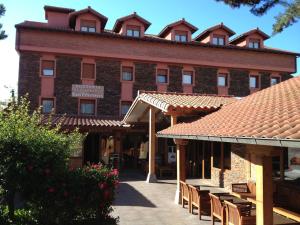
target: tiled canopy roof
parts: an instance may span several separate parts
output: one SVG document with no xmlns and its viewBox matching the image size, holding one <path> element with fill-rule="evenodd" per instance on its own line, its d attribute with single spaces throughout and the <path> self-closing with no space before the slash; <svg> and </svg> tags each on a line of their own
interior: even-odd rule
<svg viewBox="0 0 300 225">
<path fill-rule="evenodd" d="M 172 23 L 164 27 L 162 31 L 157 35 L 160 37 L 165 37 L 170 30 L 174 27 L 182 24 L 183 25 L 184 25 L 190 29 L 192 34 L 198 30 L 198 28 L 193 25 L 192 24 L 188 22 L 184 19 L 184 18 L 180 20 Z"/>
<path fill-rule="evenodd" d="M 222 29 L 226 31 L 228 34 L 230 38 L 232 36 L 236 33 L 228 27 L 226 26 L 222 23 L 217 25 L 216 25 L 207 29 L 202 32 L 196 37 L 193 39 L 196 41 L 200 41 L 207 37 L 211 32 L 218 29 Z"/>
<path fill-rule="evenodd" d="M 149 105 L 153 106 L 157 109 L 162 111 L 166 113 L 171 112 L 178 110 L 184 111 L 185 110 L 204 111 L 211 110 L 215 110 L 223 106 L 231 103 L 237 101 L 237 99 L 229 96 L 225 97 L 213 95 L 190 94 L 169 92 L 160 92 L 144 91 L 140 91 L 139 95 L 136 98 L 124 118 L 125 123 L 131 123 L 133 119 L 143 114 L 142 112 L 146 110 Z"/>
<path fill-rule="evenodd" d="M 236 101 L 236 98 L 226 96 L 226 97 L 219 96 L 213 95 L 208 95 L 177 93 L 171 93 L 165 92 L 167 93 L 151 92 L 142 92 L 139 96 L 139 100 L 141 100 L 154 106 L 165 112 L 167 112 L 171 109 L 179 108 L 184 109 L 216 109 L 222 106 Z"/>
<path fill-rule="evenodd" d="M 122 121 L 118 120 L 109 119 L 105 119 L 97 117 L 89 116 L 76 116 L 58 115 L 57 115 L 50 116 L 44 116 L 41 123 L 45 124 L 51 122 L 51 124 L 58 124 L 60 123 L 62 127 L 67 128 L 76 128 L 74 127 L 83 128 L 104 127 L 120 127 L 127 126 L 129 125 L 125 125 Z"/>
<path fill-rule="evenodd" d="M 242 142 L 247 140 L 254 144 L 259 144 L 286 146 L 300 146 L 300 76 L 299 76 L 258 92 L 232 104 L 222 107 L 220 110 L 191 123 L 178 124 L 174 126 L 158 132 L 158 136 L 163 137 L 168 137 L 188 139 L 215 140 L 231 142 Z"/>
<path fill-rule="evenodd" d="M 243 40 L 248 36 L 252 34 L 258 33 L 256 34 L 260 35 L 263 39 L 264 40 L 268 39 L 271 37 L 265 33 L 258 28 L 254 29 L 253 29 L 236 37 L 229 42 L 231 44 L 235 44 L 239 43 Z"/>
<path fill-rule="evenodd" d="M 143 25 L 144 23 L 145 31 L 146 31 L 151 24 L 151 23 L 140 16 L 135 12 L 130 15 L 117 19 L 115 24 L 112 30 L 115 32 L 119 32 L 123 23 L 128 20 L 131 19 L 136 19 L 142 23 Z"/>
</svg>

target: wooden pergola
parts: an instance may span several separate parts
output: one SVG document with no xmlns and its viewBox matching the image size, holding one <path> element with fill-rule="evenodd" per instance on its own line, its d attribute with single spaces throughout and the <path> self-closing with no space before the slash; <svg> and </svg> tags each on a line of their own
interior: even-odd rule
<svg viewBox="0 0 300 225">
<path fill-rule="evenodd" d="M 138 95 L 124 118 L 123 122 L 132 125 L 139 123 L 149 123 L 149 171 L 146 182 L 151 183 L 156 182 L 155 165 L 155 148 L 157 139 L 156 134 L 156 128 L 157 124 L 161 119 L 163 117 L 170 117 L 170 125 L 172 126 L 176 124 L 179 117 L 186 117 L 193 116 L 198 118 L 218 110 L 224 105 L 237 101 L 237 99 L 230 97 L 224 97 L 212 95 L 189 94 L 169 92 L 165 93 L 145 91 L 140 91 Z M 177 163 L 186 156 L 179 149 L 182 144 L 175 142 L 177 146 Z M 177 182 L 179 185 L 179 175 L 184 173 L 177 170 Z M 179 203 L 179 188 L 176 195 L 175 201 Z"/>
<path fill-rule="evenodd" d="M 184 157 L 183 157 L 187 140 L 199 140 L 215 142 L 224 142 L 245 144 L 247 152 L 255 155 L 256 185 L 256 225 L 273 225 L 273 202 L 272 179 L 272 156 L 280 156 L 283 162 L 282 149 L 287 147 L 300 148 L 300 110 L 299 106 L 300 98 L 300 77 L 296 77 L 256 93 L 223 108 L 194 122 L 174 125 L 162 131 L 158 132 L 158 137 L 171 138 L 175 139 L 179 146 L 178 151 L 179 158 L 178 171 L 180 179 L 185 180 L 185 176 L 183 167 Z M 281 162 L 281 178 L 283 178 L 283 165 Z"/>
</svg>

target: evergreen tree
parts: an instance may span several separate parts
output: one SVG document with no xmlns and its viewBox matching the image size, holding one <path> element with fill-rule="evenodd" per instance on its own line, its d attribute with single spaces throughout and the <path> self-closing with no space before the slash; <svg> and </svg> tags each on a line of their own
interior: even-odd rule
<svg viewBox="0 0 300 225">
<path fill-rule="evenodd" d="M 4 39 L 8 36 L 6 35 L 4 30 L 2 30 L 2 25 L 0 22 L 0 40 Z M 6 10 L 3 4 L 0 4 L 0 19 L 3 15 L 4 16 Z"/>
<path fill-rule="evenodd" d="M 234 8 L 238 8 L 241 6 L 248 6 L 252 9 L 250 10 L 254 15 L 259 16 L 263 15 L 266 13 L 272 8 L 275 6 L 281 6 L 285 9 L 284 10 L 283 12 L 278 14 L 275 18 L 276 20 L 275 24 L 273 24 L 273 34 L 279 33 L 280 32 L 284 29 L 290 26 L 298 21 L 300 17 L 300 0 L 215 0 L 217 1 L 221 1 L 229 5 Z"/>
</svg>

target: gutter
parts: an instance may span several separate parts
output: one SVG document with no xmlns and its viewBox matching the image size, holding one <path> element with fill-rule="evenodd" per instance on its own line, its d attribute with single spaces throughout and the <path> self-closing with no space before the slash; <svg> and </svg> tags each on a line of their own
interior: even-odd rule
<svg viewBox="0 0 300 225">
<path fill-rule="evenodd" d="M 261 138 L 241 137 L 228 137 L 208 136 L 187 135 L 176 135 L 168 134 L 170 135 L 161 134 L 157 133 L 156 137 L 165 138 L 181 139 L 194 140 L 210 141 L 217 142 L 224 142 L 233 143 L 246 144 L 261 145 L 274 146 L 283 147 L 300 148 L 300 139 L 279 139 Z"/>
</svg>

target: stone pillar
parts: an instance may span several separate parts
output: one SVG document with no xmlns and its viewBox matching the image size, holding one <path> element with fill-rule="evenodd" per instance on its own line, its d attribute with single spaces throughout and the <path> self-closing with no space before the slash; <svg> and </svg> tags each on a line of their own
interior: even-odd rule
<svg viewBox="0 0 300 225">
<path fill-rule="evenodd" d="M 155 115 L 155 109 L 152 105 L 149 110 L 149 170 L 146 182 L 149 183 L 153 183 L 157 182 L 157 180 L 155 172 L 155 151 L 156 141 L 155 124 L 156 120 Z"/>
<path fill-rule="evenodd" d="M 177 151 L 177 185 L 175 197 L 175 202 L 176 204 L 180 204 L 181 202 L 181 200 L 180 195 L 181 197 L 180 190 L 180 181 L 186 181 L 186 170 L 185 166 L 186 158 L 186 145 L 188 144 L 188 140 L 176 139 L 174 140 L 176 145 Z"/>
</svg>

